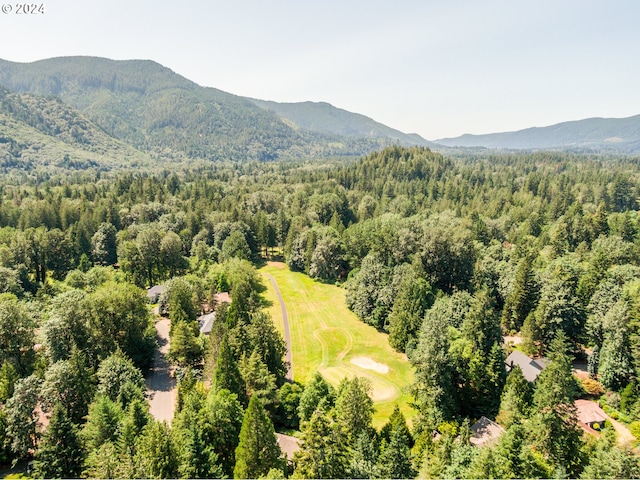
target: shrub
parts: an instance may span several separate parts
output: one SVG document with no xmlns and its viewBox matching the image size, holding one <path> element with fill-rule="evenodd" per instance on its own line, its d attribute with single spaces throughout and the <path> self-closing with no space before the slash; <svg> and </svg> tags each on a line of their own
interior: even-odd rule
<svg viewBox="0 0 640 480">
<path fill-rule="evenodd" d="M 582 387 L 587 394 L 591 396 L 599 396 L 605 393 L 603 386 L 597 381 L 591 378 L 587 378 L 582 380 Z"/>
</svg>

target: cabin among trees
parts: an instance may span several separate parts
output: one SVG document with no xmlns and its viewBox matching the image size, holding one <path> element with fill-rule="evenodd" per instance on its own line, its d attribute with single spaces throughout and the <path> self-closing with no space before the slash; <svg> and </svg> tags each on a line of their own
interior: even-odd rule
<svg viewBox="0 0 640 480">
<path fill-rule="evenodd" d="M 525 379 L 530 382 L 535 382 L 539 374 L 543 371 L 546 366 L 547 362 L 544 358 L 534 359 L 531 358 L 519 350 L 513 350 L 507 357 L 505 361 L 507 372 L 511 371 L 517 365 L 520 369 Z"/>
</svg>

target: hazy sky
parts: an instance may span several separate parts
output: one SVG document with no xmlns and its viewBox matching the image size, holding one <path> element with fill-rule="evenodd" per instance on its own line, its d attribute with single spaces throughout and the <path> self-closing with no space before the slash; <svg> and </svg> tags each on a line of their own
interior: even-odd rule
<svg viewBox="0 0 640 480">
<path fill-rule="evenodd" d="M 152 59 L 203 86 L 215 87 L 234 94 L 283 102 L 322 101 L 364 115 L 405 132 L 416 132 L 428 139 L 464 134 L 513 130 L 596 116 L 621 117 L 640 114 L 640 0 L 437 0 L 393 1 L 319 0 L 153 1 L 127 0 L 45 0 L 46 13 L 33 15 L 0 14 L 0 58 L 15 61 L 31 61 L 55 56 L 88 55 L 120 59 Z"/>
</svg>

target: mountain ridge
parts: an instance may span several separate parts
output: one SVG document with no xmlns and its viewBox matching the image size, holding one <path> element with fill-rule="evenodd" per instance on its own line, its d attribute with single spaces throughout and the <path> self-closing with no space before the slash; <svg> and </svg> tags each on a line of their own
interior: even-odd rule
<svg viewBox="0 0 640 480">
<path fill-rule="evenodd" d="M 311 101 L 297 102 L 278 102 L 250 98 L 254 103 L 264 109 L 274 111 L 278 116 L 291 122 L 296 126 L 307 130 L 316 131 L 327 134 L 351 137 L 368 137 L 372 138 L 387 137 L 397 141 L 404 145 L 413 145 L 430 147 L 436 144 L 426 140 L 416 133 L 405 133 L 380 123 L 367 116 L 336 107 L 327 102 L 315 102 Z"/>
<path fill-rule="evenodd" d="M 335 134 L 325 130 L 315 131 L 302 128 L 282 119 L 273 111 L 258 106 L 250 99 L 232 94 L 210 87 L 203 87 L 152 60 L 113 60 L 97 57 L 58 57 L 29 63 L 18 63 L 0 59 L 0 83 L 19 93 L 28 93 L 45 96 L 53 95 L 85 115 L 113 137 L 131 144 L 137 149 L 170 159 L 241 160 L 272 160 L 289 157 L 336 156 L 359 156 L 400 141 L 388 136 L 348 136 Z M 402 144 L 418 145 L 421 140 L 407 135 Z"/>
<path fill-rule="evenodd" d="M 447 147 L 451 147 L 529 150 L 559 149 L 566 150 L 599 150 L 623 153 L 635 153 L 640 152 L 640 114 L 628 117 L 618 118 L 593 117 L 584 119 L 568 121 L 541 127 L 534 127 L 513 131 L 477 135 L 469 134 L 435 140 L 437 144 Z"/>
<path fill-rule="evenodd" d="M 173 161 L 197 160 L 268 161 L 277 159 L 340 156 L 362 156 L 390 145 L 421 146 L 437 150 L 452 148 L 480 148 L 518 150 L 561 150 L 577 152 L 597 152 L 621 154 L 640 153 L 640 115 L 618 119 L 597 117 L 514 131 L 477 135 L 470 134 L 430 141 L 414 133 L 407 134 L 380 123 L 362 114 L 350 112 L 325 102 L 282 103 L 239 96 L 211 87 L 201 86 L 153 60 L 117 60 L 86 56 L 68 56 L 21 63 L 0 59 L 0 83 L 13 91 L 46 97 L 55 96 L 84 116 L 108 135 L 151 157 Z"/>
</svg>

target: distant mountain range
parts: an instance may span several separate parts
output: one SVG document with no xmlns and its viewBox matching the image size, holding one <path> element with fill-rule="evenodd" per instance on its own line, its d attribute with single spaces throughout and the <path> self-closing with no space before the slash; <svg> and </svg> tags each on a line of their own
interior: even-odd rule
<svg viewBox="0 0 640 480">
<path fill-rule="evenodd" d="M 344 110 L 322 102 L 280 103 L 237 96 L 214 88 L 202 87 L 155 62 L 146 60 L 117 61 L 93 57 L 61 57 L 29 63 L 16 63 L 0 59 L 0 172 L 15 169 L 29 170 L 35 166 L 79 169 L 155 165 L 160 161 L 268 161 L 277 159 L 340 156 L 361 156 L 392 144 L 425 146 L 436 150 L 459 147 L 538 150 L 545 149 L 597 152 L 640 153 L 640 115 L 623 119 L 591 119 L 513 132 L 484 135 L 467 135 L 430 142 L 415 134 L 405 134 L 362 115 Z"/>
<path fill-rule="evenodd" d="M 448 138 L 436 140 L 437 144 L 449 147 L 480 147 L 492 149 L 515 149 L 536 150 L 551 149 L 582 152 L 583 151 L 597 151 L 617 153 L 640 153 L 640 114 L 626 118 L 594 118 L 560 123 L 552 126 L 527 128 L 519 131 L 479 135 L 468 134 L 453 138 Z"/>
<path fill-rule="evenodd" d="M 93 122 L 109 135 L 153 156 L 181 160 L 187 159 L 224 160 L 270 160 L 291 157 L 337 156 L 362 155 L 395 143 L 406 145 L 424 145 L 428 143 L 417 135 L 406 135 L 377 123 L 366 117 L 337 109 L 326 104 L 311 106 L 286 105 L 282 107 L 237 96 L 212 88 L 202 87 L 155 62 L 138 60 L 120 61 L 91 57 L 61 57 L 29 63 L 18 63 L 0 60 L 0 84 L 15 92 L 43 96 L 55 96 Z M 343 127 L 335 128 L 341 122 Z"/>
</svg>

